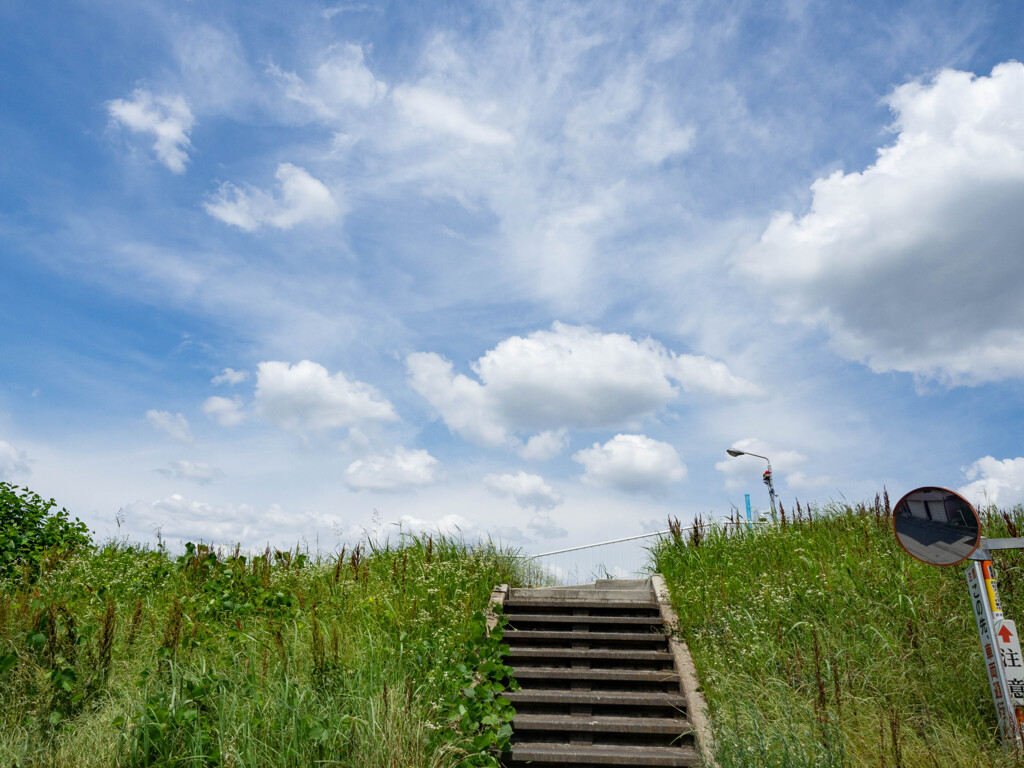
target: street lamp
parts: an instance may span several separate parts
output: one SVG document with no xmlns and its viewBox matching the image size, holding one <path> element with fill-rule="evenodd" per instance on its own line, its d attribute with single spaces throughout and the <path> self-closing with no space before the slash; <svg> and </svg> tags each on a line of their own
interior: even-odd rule
<svg viewBox="0 0 1024 768">
<path fill-rule="evenodd" d="M 767 463 L 767 469 L 763 475 L 763 481 L 768 488 L 770 497 L 770 502 L 773 518 L 776 514 L 775 499 L 775 493 L 772 480 L 772 471 L 770 461 L 767 457 L 745 451 L 734 449 L 727 449 L 727 454 L 733 457 L 737 457 L 747 455 L 764 459 Z"/>
</svg>

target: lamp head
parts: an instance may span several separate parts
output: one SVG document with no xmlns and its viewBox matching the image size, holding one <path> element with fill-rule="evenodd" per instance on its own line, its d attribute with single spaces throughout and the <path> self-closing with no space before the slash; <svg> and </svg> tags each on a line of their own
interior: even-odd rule
<svg viewBox="0 0 1024 768">
<path fill-rule="evenodd" d="M 746 452 L 740 450 L 732 449 L 727 449 L 727 454 L 733 457 L 737 457 L 739 456 L 746 455 Z"/>
</svg>

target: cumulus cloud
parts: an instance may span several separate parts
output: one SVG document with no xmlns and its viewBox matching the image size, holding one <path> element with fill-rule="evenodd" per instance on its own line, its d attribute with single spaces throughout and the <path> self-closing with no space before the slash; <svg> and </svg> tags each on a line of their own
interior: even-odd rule
<svg viewBox="0 0 1024 768">
<path fill-rule="evenodd" d="M 996 66 L 988 77 L 945 69 L 927 83 L 915 82 L 896 88 L 887 100 L 894 114 L 895 141 L 879 151 L 877 161 L 862 172 L 837 172 L 812 184 L 812 208 L 801 218 L 785 212 L 775 216 L 754 249 L 739 261 L 739 269 L 770 291 L 783 317 L 825 326 L 839 354 L 864 363 L 876 372 L 897 371 L 955 386 L 1024 376 L 1024 265 L 1018 255 L 1024 239 L 1024 182 L 1024 64 L 1009 62 Z"/>
<path fill-rule="evenodd" d="M 1011 459 L 998 460 L 990 455 L 979 459 L 963 470 L 969 483 L 957 491 L 976 506 L 996 505 L 1006 507 L 1024 503 L 1024 456 Z"/>
<path fill-rule="evenodd" d="M 732 374 L 723 363 L 699 356 L 676 354 L 650 338 L 635 340 L 627 334 L 604 333 L 585 327 L 555 323 L 550 331 L 538 331 L 526 337 L 514 336 L 499 343 L 471 366 L 478 379 L 454 373 L 452 363 L 433 353 L 416 353 L 406 358 L 412 385 L 436 409 L 452 431 L 477 444 L 522 446 L 513 433 L 541 432 L 536 442 L 521 448 L 527 456 L 550 457 L 562 438 L 558 430 L 607 428 L 635 423 L 654 414 L 684 391 L 728 397 L 754 396 L 758 391 L 754 385 Z"/>
<path fill-rule="evenodd" d="M 169 412 L 150 409 L 145 413 L 149 422 L 156 428 L 174 439 L 184 443 L 192 443 L 193 439 L 187 419 L 180 413 L 173 414 Z"/>
<path fill-rule="evenodd" d="M 341 207 L 328 187 L 302 168 L 289 163 L 280 163 L 275 175 L 281 190 L 277 195 L 251 187 L 241 188 L 227 181 L 204 202 L 204 209 L 212 216 L 228 224 L 247 231 L 253 231 L 265 225 L 287 230 L 300 223 L 319 221 L 328 222 L 337 218 L 341 212 Z"/>
<path fill-rule="evenodd" d="M 659 492 L 665 490 L 669 484 L 686 480 L 687 470 L 674 447 L 669 444 L 638 434 L 618 434 L 603 445 L 596 443 L 590 448 L 577 451 L 571 458 L 584 466 L 583 482 L 590 485 L 627 491 Z"/>
<path fill-rule="evenodd" d="M 242 402 L 240 397 L 228 398 L 217 396 L 212 396 L 206 399 L 201 406 L 202 412 L 209 418 L 222 426 L 239 426 L 245 419 Z"/>
<path fill-rule="evenodd" d="M 205 463 L 200 463 L 181 460 L 154 471 L 168 478 L 194 482 L 200 485 L 206 485 L 213 481 L 224 477 L 223 471 L 218 468 Z"/>
<path fill-rule="evenodd" d="M 262 362 L 258 364 L 255 396 L 257 412 L 283 429 L 301 433 L 357 426 L 369 422 L 384 422 L 397 421 L 398 417 L 391 403 L 369 384 L 350 380 L 340 371 L 332 375 L 322 366 L 307 359 L 293 365 L 286 362 L 272 361 Z"/>
<path fill-rule="evenodd" d="M 118 99 L 107 102 L 107 108 L 112 120 L 135 132 L 149 134 L 155 138 L 153 148 L 160 161 L 174 173 L 183 173 L 189 159 L 188 153 L 192 146 L 189 137 L 189 132 L 194 124 L 194 117 L 183 96 L 157 96 L 144 89 L 136 89 L 130 99 Z"/>
<path fill-rule="evenodd" d="M 566 429 L 544 431 L 529 438 L 526 443 L 517 450 L 521 457 L 530 461 L 546 461 L 560 454 L 568 444 L 568 435 Z"/>
<path fill-rule="evenodd" d="M 461 100 L 426 87 L 401 85 L 394 89 L 393 99 L 399 114 L 414 125 L 437 133 L 446 134 L 469 143 L 496 146 L 510 146 L 514 144 L 514 138 L 509 132 L 478 119 Z"/>
<path fill-rule="evenodd" d="M 330 47 L 324 54 L 321 62 L 307 79 L 272 66 L 269 71 L 282 83 L 287 97 L 308 107 L 318 118 L 326 120 L 339 120 L 353 107 L 366 108 L 381 100 L 387 92 L 387 85 L 376 78 L 366 65 L 364 50 L 358 45 L 347 43 Z"/>
<path fill-rule="evenodd" d="M 564 497 L 553 489 L 541 476 L 530 474 L 521 471 L 515 474 L 490 474 L 484 477 L 482 482 L 491 492 L 499 496 L 511 497 L 522 509 L 551 510 L 563 502 Z"/>
<path fill-rule="evenodd" d="M 391 453 L 374 455 L 354 461 L 344 471 L 344 480 L 347 486 L 355 490 L 393 491 L 436 483 L 439 461 L 423 449 L 407 449 L 399 445 Z"/>
<path fill-rule="evenodd" d="M 31 471 L 29 465 L 27 456 L 25 452 L 4 441 L 0 441 L 0 480 L 10 480 L 16 476 L 23 475 L 28 475 Z"/>
<path fill-rule="evenodd" d="M 231 386 L 241 383 L 248 379 L 249 375 L 249 371 L 237 371 L 231 368 L 224 368 L 222 373 L 212 378 L 211 383 L 215 385 L 227 384 Z"/>
</svg>

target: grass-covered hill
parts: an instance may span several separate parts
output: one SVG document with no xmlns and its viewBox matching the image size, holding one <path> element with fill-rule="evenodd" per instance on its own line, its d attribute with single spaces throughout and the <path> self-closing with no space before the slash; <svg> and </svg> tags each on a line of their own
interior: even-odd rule
<svg viewBox="0 0 1024 768">
<path fill-rule="evenodd" d="M 313 559 L 299 551 L 268 551 L 254 557 L 190 544 L 182 556 L 128 542 L 93 543 L 84 527 L 62 510 L 23 489 L 0 482 L 0 766 L 302 766 L 444 766 L 488 764 L 485 747 L 504 735 L 499 684 L 486 684 L 502 675 L 496 640 L 485 638 L 482 610 L 494 584 L 519 582 L 522 560 L 511 553 L 435 537 L 405 538 L 398 545 L 350 551 Z"/>
<path fill-rule="evenodd" d="M 1022 764 L 1001 746 L 976 627 L 961 566 L 938 568 L 914 561 L 895 542 L 887 499 L 868 506 L 804 510 L 756 530 L 709 528 L 681 532 L 655 550 L 656 566 L 667 578 L 684 635 L 695 658 L 717 737 L 717 756 L 722 768 L 746 766 L 984 767 Z M 1008 551 L 995 555 L 1006 618 L 1024 621 L 1024 555 Z M 1024 528 L 1024 509 L 1007 512 L 987 511 L 982 514 L 983 534 L 989 537 L 1015 535 Z"/>
<path fill-rule="evenodd" d="M 27 491 L 0 482 L 0 767 L 33 766 L 452 766 L 489 763 L 485 748 L 507 734 L 499 681 L 503 675 L 497 639 L 484 637 L 482 609 L 494 584 L 531 581 L 515 553 L 435 538 L 404 538 L 396 545 L 313 558 L 300 551 L 268 551 L 255 556 L 190 545 L 182 555 L 125 541 L 96 542 L 65 511 Z M 893 539 L 887 502 L 869 506 L 817 509 L 751 529 L 704 527 L 667 538 L 653 551 L 653 567 L 665 574 L 709 702 L 721 768 L 756 766 L 1021 766 L 1001 745 L 961 566 L 941 569 L 917 563 Z M 1024 554 L 999 553 L 1001 593 L 1008 618 L 1024 618 Z M 983 513 L 985 536 L 1015 535 L 1024 528 L 1024 510 Z"/>
</svg>

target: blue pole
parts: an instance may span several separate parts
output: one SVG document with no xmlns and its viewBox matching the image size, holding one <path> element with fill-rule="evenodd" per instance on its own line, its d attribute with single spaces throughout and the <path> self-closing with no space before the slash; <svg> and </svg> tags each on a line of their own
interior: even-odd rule
<svg viewBox="0 0 1024 768">
<path fill-rule="evenodd" d="M 750 526 L 751 517 L 751 510 L 750 493 L 746 494 L 745 493 L 746 510 L 748 522 L 748 528 L 752 527 Z"/>
</svg>

